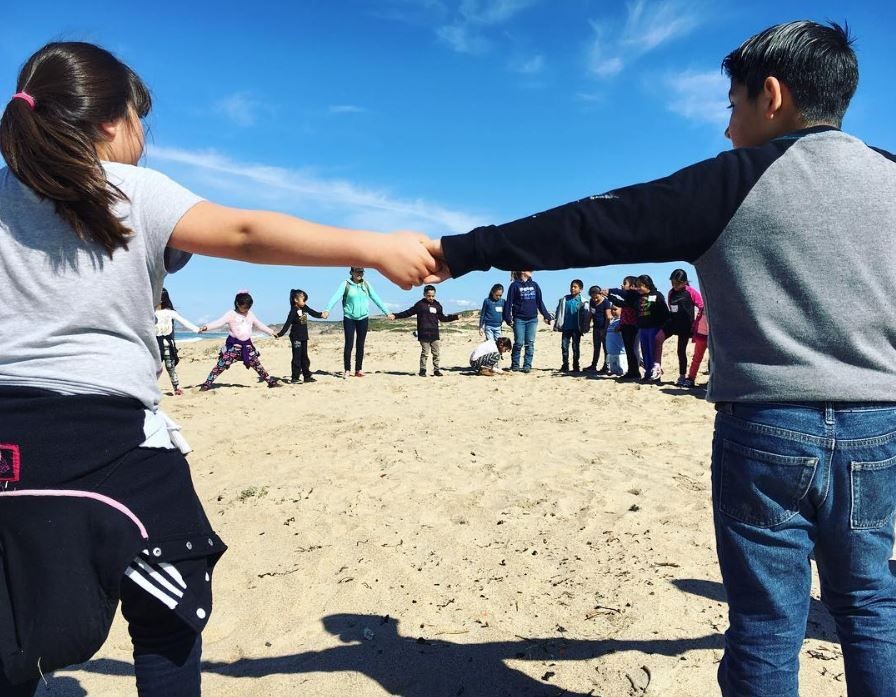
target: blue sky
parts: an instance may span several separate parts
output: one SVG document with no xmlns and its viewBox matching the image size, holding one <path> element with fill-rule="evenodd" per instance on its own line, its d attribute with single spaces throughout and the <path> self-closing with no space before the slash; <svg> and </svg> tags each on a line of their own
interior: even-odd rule
<svg viewBox="0 0 896 697">
<path fill-rule="evenodd" d="M 278 210 L 325 223 L 379 230 L 416 229 L 433 236 L 466 231 L 475 225 L 503 222 L 594 193 L 658 177 L 725 149 L 727 83 L 718 70 L 721 59 L 745 38 L 771 24 L 796 19 L 848 21 L 856 36 L 862 80 L 843 128 L 887 150 L 896 148 L 893 120 L 896 102 L 890 82 L 896 2 L 749 2 L 662 0 L 332 0 L 328 2 L 194 2 L 165 6 L 80 2 L 7 3 L 0 31 L 0 89 L 12 94 L 18 69 L 29 54 L 49 40 L 86 40 L 102 44 L 132 66 L 150 84 L 155 100 L 146 165 L 161 170 L 203 196 L 222 204 Z M 279 322 L 286 316 L 288 288 L 301 287 L 310 293 L 312 307 L 322 306 L 345 275 L 344 270 L 257 266 L 198 257 L 166 283 L 179 310 L 199 322 L 228 310 L 235 289 L 248 287 L 256 298 L 256 312 L 264 321 Z M 561 296 L 574 276 L 599 285 L 617 284 L 623 274 L 649 272 L 665 288 L 673 264 L 605 268 L 535 274 L 549 300 Z M 507 282 L 505 272 L 476 273 L 440 286 L 439 297 L 449 310 L 477 307 L 493 282 Z M 371 273 L 379 294 L 395 309 L 409 306 L 421 291 L 404 292 Z"/>
</svg>

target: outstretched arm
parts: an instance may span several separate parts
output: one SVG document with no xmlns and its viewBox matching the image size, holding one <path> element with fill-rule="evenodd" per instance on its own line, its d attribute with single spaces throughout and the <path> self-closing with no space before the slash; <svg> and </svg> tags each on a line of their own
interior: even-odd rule
<svg viewBox="0 0 896 697">
<path fill-rule="evenodd" d="M 408 232 L 396 233 L 390 235 L 325 226 L 280 213 L 232 208 L 202 201 L 190 208 L 176 225 L 169 241 L 171 247 L 187 252 L 265 264 L 320 266 L 369 266 L 377 269 L 389 280 L 406 290 L 421 283 L 424 278 L 436 270 L 437 265 L 424 246 L 425 236 Z"/>
</svg>

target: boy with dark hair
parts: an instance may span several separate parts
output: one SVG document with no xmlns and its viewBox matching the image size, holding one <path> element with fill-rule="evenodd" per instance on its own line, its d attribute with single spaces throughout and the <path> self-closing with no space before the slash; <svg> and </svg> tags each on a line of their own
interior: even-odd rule
<svg viewBox="0 0 896 697">
<path fill-rule="evenodd" d="M 430 353 L 432 357 L 434 371 L 433 375 L 437 377 L 443 377 L 439 364 L 440 354 L 440 340 L 439 323 L 455 321 L 460 318 L 458 314 L 444 315 L 442 305 L 435 300 L 436 290 L 434 286 L 428 285 L 423 288 L 424 293 L 423 298 L 406 310 L 395 314 L 394 318 L 399 319 L 417 315 L 417 337 L 421 347 L 419 375 L 424 378 L 427 374 L 427 366 Z"/>
<path fill-rule="evenodd" d="M 590 320 L 588 306 L 582 298 L 583 281 L 575 278 L 570 285 L 570 293 L 560 298 L 554 318 L 554 331 L 561 332 L 561 345 L 562 363 L 560 372 L 569 372 L 569 355 L 570 341 L 572 344 L 573 372 L 577 374 L 580 370 L 580 347 L 582 334 L 587 331 Z"/>
<path fill-rule="evenodd" d="M 821 581 L 822 600 L 834 616 L 843 652 L 848 694 L 879 697 L 896 694 L 891 668 L 896 662 L 896 578 L 889 568 L 896 505 L 896 307 L 891 300 L 896 294 L 896 158 L 838 130 L 858 81 L 857 61 L 846 28 L 801 21 L 771 27 L 741 44 L 721 64 L 730 79 L 731 118 L 726 133 L 736 148 L 654 182 L 617 189 L 504 225 L 481 228 L 428 245 L 446 263 L 438 278 L 491 267 L 553 269 L 650 261 L 690 261 L 696 267 L 713 327 L 709 339 L 714 368 L 707 397 L 718 410 L 712 449 L 713 503 L 718 557 L 729 606 L 729 623 L 718 678 L 723 696 L 798 695 L 798 659 L 805 634 L 811 583 L 810 556 L 814 553 Z M 839 300 L 830 306 L 816 302 L 820 283 Z M 754 298 L 775 295 L 775 313 Z M 783 288 L 778 282 L 783 274 L 792 280 Z"/>
</svg>

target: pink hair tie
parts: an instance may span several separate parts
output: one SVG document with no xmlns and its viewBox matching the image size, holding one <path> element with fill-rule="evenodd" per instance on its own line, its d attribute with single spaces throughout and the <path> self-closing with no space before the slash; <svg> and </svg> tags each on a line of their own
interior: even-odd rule
<svg viewBox="0 0 896 697">
<path fill-rule="evenodd" d="M 35 99 L 30 95 L 24 91 L 20 91 L 13 95 L 12 99 L 21 99 L 27 103 L 32 110 L 35 108 Z"/>
</svg>

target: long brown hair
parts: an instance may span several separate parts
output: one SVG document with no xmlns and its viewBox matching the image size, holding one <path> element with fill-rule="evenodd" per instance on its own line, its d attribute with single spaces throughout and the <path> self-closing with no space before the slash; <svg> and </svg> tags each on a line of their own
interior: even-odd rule
<svg viewBox="0 0 896 697">
<path fill-rule="evenodd" d="M 22 99 L 12 99 L 7 105 L 0 122 L 0 151 L 13 174 L 41 197 L 53 201 L 56 212 L 69 224 L 80 239 L 97 243 L 111 256 L 116 248 L 125 248 L 132 232 L 113 214 L 112 205 L 127 198 L 118 188 L 108 182 L 95 147 L 103 136 L 101 125 L 134 115 L 143 119 L 151 109 L 151 96 L 145 85 L 131 69 L 106 50 L 92 44 L 79 42 L 54 42 L 46 45 L 29 58 L 18 75 L 17 90 L 34 98 L 34 107 Z"/>
</svg>

